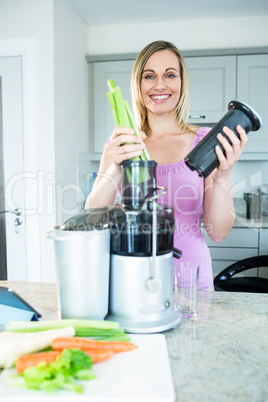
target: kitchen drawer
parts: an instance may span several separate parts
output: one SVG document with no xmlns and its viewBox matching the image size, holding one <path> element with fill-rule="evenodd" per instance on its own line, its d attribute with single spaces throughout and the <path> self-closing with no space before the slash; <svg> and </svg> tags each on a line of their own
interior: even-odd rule
<svg viewBox="0 0 268 402">
<path fill-rule="evenodd" d="M 207 243 L 209 247 L 218 247 L 216 248 L 225 247 L 243 247 L 258 248 L 258 230 L 256 230 L 245 228 L 233 228 L 229 234 L 226 239 L 225 239 L 219 243 L 214 243 L 205 232 L 204 235 Z"/>
<path fill-rule="evenodd" d="M 226 268 L 232 264 L 236 262 L 236 261 L 217 260 L 213 260 L 212 263 L 213 276 L 214 278 L 221 272 Z"/>
<path fill-rule="evenodd" d="M 259 276 L 263 278 L 267 278 L 268 280 L 268 267 L 261 267 L 257 270 L 259 270 Z"/>
<path fill-rule="evenodd" d="M 210 251 L 211 257 L 214 260 L 226 260 L 227 262 L 232 261 L 237 261 L 254 256 L 258 255 L 258 248 L 234 248 L 214 247 L 216 248 L 210 247 Z M 229 263 L 226 265 L 230 265 Z"/>
<path fill-rule="evenodd" d="M 260 232 L 260 246 L 259 255 L 268 255 L 268 229 L 262 229 Z"/>
</svg>

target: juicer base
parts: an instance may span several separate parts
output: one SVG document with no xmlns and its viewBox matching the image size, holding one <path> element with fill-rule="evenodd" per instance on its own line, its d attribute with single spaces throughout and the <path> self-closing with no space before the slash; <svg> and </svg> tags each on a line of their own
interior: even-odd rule
<svg viewBox="0 0 268 402">
<path fill-rule="evenodd" d="M 169 314 L 164 318 L 159 320 L 153 321 L 139 322 L 135 322 L 127 320 L 120 319 L 113 315 L 108 315 L 104 318 L 107 320 L 119 322 L 121 328 L 122 328 L 128 333 L 139 333 L 141 334 L 162 332 L 173 328 L 177 326 L 181 322 L 182 316 L 178 311 L 171 310 Z"/>
</svg>

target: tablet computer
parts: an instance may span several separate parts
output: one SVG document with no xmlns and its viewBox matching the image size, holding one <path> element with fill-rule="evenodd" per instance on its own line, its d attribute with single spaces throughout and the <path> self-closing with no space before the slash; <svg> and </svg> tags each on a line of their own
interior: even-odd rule
<svg viewBox="0 0 268 402">
<path fill-rule="evenodd" d="M 41 318 L 41 314 L 36 310 L 25 300 L 17 293 L 12 289 L 11 288 L 3 287 L 0 286 L 0 304 L 6 306 L 12 307 L 18 309 L 29 311 L 33 312 L 39 318 Z"/>
</svg>

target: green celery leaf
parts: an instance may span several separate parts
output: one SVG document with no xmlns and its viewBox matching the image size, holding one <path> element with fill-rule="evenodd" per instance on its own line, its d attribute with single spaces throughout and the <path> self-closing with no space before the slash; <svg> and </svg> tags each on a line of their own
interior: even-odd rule
<svg viewBox="0 0 268 402">
<path fill-rule="evenodd" d="M 91 368 L 93 364 L 92 361 L 91 357 L 79 349 L 64 349 L 61 356 L 61 360 L 63 361 L 70 362 L 70 370 L 72 374 L 76 374 L 78 370 Z"/>
</svg>

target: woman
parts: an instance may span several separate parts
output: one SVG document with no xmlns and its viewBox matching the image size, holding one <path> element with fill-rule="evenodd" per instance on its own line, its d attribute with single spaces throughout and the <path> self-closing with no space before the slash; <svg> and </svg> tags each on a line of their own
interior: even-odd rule
<svg viewBox="0 0 268 402">
<path fill-rule="evenodd" d="M 163 41 L 157 41 L 150 44 L 143 49 L 137 58 L 133 69 L 131 82 L 132 88 L 133 106 L 138 125 L 143 132 L 144 144 L 134 135 L 132 129 L 120 127 L 115 128 L 105 147 L 101 160 L 99 172 L 92 192 L 86 201 L 86 208 L 105 206 L 114 203 L 121 180 L 121 171 L 120 164 L 125 160 L 141 155 L 142 150 L 146 147 L 152 160 L 157 161 L 157 185 L 166 187 L 168 191 L 158 202 L 174 208 L 175 225 L 174 238 L 174 246 L 182 250 L 183 254 L 181 260 L 194 262 L 198 263 L 200 268 L 199 279 L 199 289 L 212 288 L 213 279 L 210 253 L 200 228 L 201 219 L 203 215 L 205 228 L 210 238 L 215 242 L 220 242 L 228 235 L 233 225 L 235 217 L 232 195 L 230 174 L 233 166 L 240 156 L 247 141 L 247 135 L 242 127 L 237 127 L 240 139 L 228 127 L 224 127 L 224 132 L 229 138 L 232 145 L 219 133 L 218 139 L 225 151 L 226 157 L 218 145 L 215 150 L 219 161 L 219 166 L 205 179 L 200 178 L 197 173 L 192 171 L 185 165 L 184 158 L 202 139 L 209 132 L 209 128 L 201 128 L 188 124 L 189 106 L 189 93 L 187 75 L 184 60 L 177 48 L 171 43 Z"/>
</svg>

